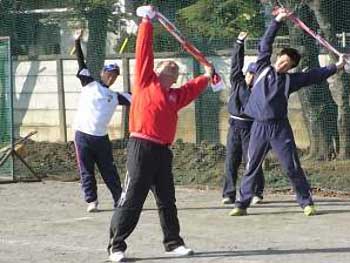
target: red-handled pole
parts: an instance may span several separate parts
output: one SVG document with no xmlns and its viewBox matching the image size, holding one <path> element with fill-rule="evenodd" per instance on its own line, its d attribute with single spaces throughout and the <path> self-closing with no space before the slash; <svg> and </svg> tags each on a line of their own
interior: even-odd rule
<svg viewBox="0 0 350 263">
<path fill-rule="evenodd" d="M 207 59 L 203 54 L 203 53 L 196 48 L 192 43 L 186 40 L 186 39 L 173 23 L 170 22 L 164 15 L 159 12 L 156 12 L 156 17 L 157 19 L 160 23 L 170 34 L 174 36 L 177 41 L 181 44 L 184 50 L 190 54 L 201 64 L 205 66 L 211 66 L 210 62 Z M 214 73 L 212 79 L 212 84 L 211 84 L 213 91 L 217 92 L 225 88 L 222 80 L 220 76 L 215 72 Z"/>
</svg>

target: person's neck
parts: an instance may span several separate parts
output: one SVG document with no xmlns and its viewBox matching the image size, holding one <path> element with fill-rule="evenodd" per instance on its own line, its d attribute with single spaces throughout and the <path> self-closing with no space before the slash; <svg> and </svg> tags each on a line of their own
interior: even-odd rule
<svg viewBox="0 0 350 263">
<path fill-rule="evenodd" d="M 99 81 L 104 87 L 108 88 L 110 87 L 101 80 Z"/>
</svg>

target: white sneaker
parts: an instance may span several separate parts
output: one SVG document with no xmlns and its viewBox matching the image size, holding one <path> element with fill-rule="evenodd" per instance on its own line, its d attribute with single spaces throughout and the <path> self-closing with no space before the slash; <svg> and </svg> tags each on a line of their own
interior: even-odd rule
<svg viewBox="0 0 350 263">
<path fill-rule="evenodd" d="M 169 255 L 180 256 L 184 256 L 193 255 L 194 253 L 194 251 L 193 250 L 182 245 L 183 246 L 180 246 L 170 251 L 169 251 L 165 253 Z"/>
<path fill-rule="evenodd" d="M 251 201 L 252 206 L 253 205 L 257 204 L 261 204 L 263 200 L 264 199 L 258 196 L 254 196 Z"/>
<path fill-rule="evenodd" d="M 122 251 L 116 251 L 118 252 L 114 252 L 109 255 L 108 260 L 112 262 L 123 262 L 123 261 L 125 258 L 125 253 Z"/>
<path fill-rule="evenodd" d="M 94 201 L 89 203 L 88 202 L 87 212 L 91 213 L 96 212 L 98 212 L 98 201 Z"/>
<path fill-rule="evenodd" d="M 229 197 L 224 197 L 222 200 L 222 204 L 225 205 L 230 204 L 234 204 L 235 202 Z"/>
</svg>

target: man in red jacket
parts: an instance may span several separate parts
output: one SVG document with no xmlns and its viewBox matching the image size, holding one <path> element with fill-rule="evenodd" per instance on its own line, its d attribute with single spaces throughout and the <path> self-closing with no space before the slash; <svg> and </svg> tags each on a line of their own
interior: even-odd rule
<svg viewBox="0 0 350 263">
<path fill-rule="evenodd" d="M 127 165 L 128 175 L 125 181 L 124 191 L 111 221 L 110 231 L 109 254 L 109 260 L 120 263 L 125 257 L 125 251 L 127 247 L 125 240 L 132 232 L 136 226 L 145 200 L 150 189 L 154 194 L 159 212 L 160 222 L 164 237 L 163 242 L 165 251 L 173 255 L 182 256 L 189 255 L 194 252 L 185 246 L 183 240 L 180 236 L 180 229 L 175 202 L 175 190 L 172 171 L 172 163 L 173 155 L 169 147 L 174 140 L 179 110 L 187 105 L 203 92 L 210 82 L 213 71 L 212 67 L 205 68 L 206 73 L 188 82 L 179 88 L 174 89 L 170 87 L 177 81 L 179 73 L 179 66 L 173 61 L 167 61 L 159 63 L 154 71 L 153 38 L 153 26 L 150 20 L 156 15 L 152 6 L 144 6 L 137 9 L 137 14 L 143 17 L 139 29 L 136 45 L 136 54 L 135 77 L 133 91 L 133 101 L 131 105 L 129 127 L 131 135 L 128 145 Z"/>
</svg>

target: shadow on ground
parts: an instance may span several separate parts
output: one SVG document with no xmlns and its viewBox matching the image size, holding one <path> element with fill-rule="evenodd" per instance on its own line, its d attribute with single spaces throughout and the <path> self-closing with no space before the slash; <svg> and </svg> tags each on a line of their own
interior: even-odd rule
<svg viewBox="0 0 350 263">
<path fill-rule="evenodd" d="M 189 256 L 185 258 L 205 258 L 226 257 L 230 257 L 265 256 L 278 255 L 313 254 L 337 253 L 350 253 L 350 247 L 342 247 L 340 248 L 331 248 L 309 249 L 302 249 L 280 250 L 271 249 L 261 250 L 237 251 L 218 251 L 200 252 L 196 252 L 193 256 Z M 163 257 L 136 258 L 129 258 L 124 262 L 131 262 L 144 261 L 157 260 L 161 261 L 168 260 L 173 260 L 182 259 L 185 257 L 169 257 L 165 256 Z"/>
</svg>

